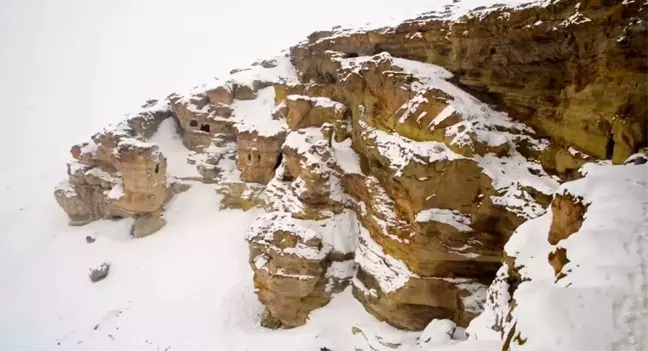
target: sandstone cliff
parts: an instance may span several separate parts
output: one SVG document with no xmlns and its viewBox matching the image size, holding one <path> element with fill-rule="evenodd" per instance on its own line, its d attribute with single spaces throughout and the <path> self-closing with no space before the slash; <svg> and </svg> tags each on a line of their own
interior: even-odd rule
<svg viewBox="0 0 648 351">
<path fill-rule="evenodd" d="M 273 328 L 290 328 L 306 324 L 310 312 L 329 303 L 333 295 L 351 285 L 355 297 L 375 317 L 401 329 L 422 330 L 434 319 L 450 319 L 463 328 L 487 307 L 488 328 L 523 345 L 523 320 L 516 329 L 511 293 L 525 278 L 514 255 L 504 248 L 511 235 L 520 237 L 523 223 L 538 223 L 554 213 L 547 241 L 554 246 L 579 230 L 589 206 L 575 193 L 555 193 L 562 181 L 582 177 L 576 170 L 586 163 L 606 158 L 620 164 L 646 144 L 647 13 L 640 2 L 563 0 L 514 8 L 477 9 L 462 17 L 454 17 L 451 5 L 446 13 L 429 13 L 393 28 L 317 32 L 282 55 L 231 72 L 229 76 L 150 104 L 139 114 L 92 137 L 92 141 L 72 148 L 73 161 L 68 168 L 68 179 L 54 193 L 74 226 L 100 219 L 133 216 L 135 237 L 147 235 L 163 227 L 164 203 L 194 180 L 216 184 L 222 207 L 264 210 L 246 234 L 257 296 L 266 307 L 261 324 Z M 176 126 L 198 175 L 191 177 L 167 177 L 167 159 L 150 139 L 160 124 L 170 121 Z M 564 275 L 570 252 L 559 245 L 543 257 L 558 279 Z"/>
</svg>

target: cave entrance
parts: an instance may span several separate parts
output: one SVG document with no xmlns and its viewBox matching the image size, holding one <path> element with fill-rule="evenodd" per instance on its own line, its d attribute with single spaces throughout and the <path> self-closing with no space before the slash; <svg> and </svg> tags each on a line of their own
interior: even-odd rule
<svg viewBox="0 0 648 351">
<path fill-rule="evenodd" d="M 197 121 L 192 119 L 189 124 L 192 127 L 197 127 L 198 125 Z"/>
<path fill-rule="evenodd" d="M 208 124 L 203 124 L 200 126 L 200 130 L 208 133 L 210 132 L 210 125 Z"/>
<path fill-rule="evenodd" d="M 615 145 L 614 139 L 612 135 L 610 137 L 609 135 L 608 141 L 606 145 L 606 157 L 607 159 L 611 159 L 613 157 L 613 153 Z"/>
<path fill-rule="evenodd" d="M 282 153 L 279 153 L 277 157 L 276 162 L 274 168 L 275 169 L 277 169 L 281 164 L 283 156 Z"/>
</svg>

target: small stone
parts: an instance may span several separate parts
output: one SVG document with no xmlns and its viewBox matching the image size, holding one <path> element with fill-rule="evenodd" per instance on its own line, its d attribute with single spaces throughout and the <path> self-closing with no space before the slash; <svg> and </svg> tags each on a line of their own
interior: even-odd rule
<svg viewBox="0 0 648 351">
<path fill-rule="evenodd" d="M 106 278 L 109 272 L 110 268 L 110 264 L 106 263 L 102 263 L 99 268 L 91 269 L 90 272 L 89 276 L 90 280 L 94 283 L 104 279 Z"/>
<path fill-rule="evenodd" d="M 278 64 L 276 60 L 274 59 L 270 59 L 268 60 L 264 60 L 260 63 L 263 68 L 272 68 L 277 67 Z"/>
<path fill-rule="evenodd" d="M 86 238 L 85 239 L 88 244 L 94 243 L 97 240 L 91 236 L 86 236 Z"/>
<path fill-rule="evenodd" d="M 644 157 L 637 157 L 636 159 L 635 157 L 634 164 L 637 165 L 641 165 L 646 163 L 647 161 L 648 163 L 648 158 Z"/>
</svg>

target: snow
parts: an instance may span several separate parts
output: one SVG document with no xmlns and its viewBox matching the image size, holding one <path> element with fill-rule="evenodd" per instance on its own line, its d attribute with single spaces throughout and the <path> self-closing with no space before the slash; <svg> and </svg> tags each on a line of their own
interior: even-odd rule
<svg viewBox="0 0 648 351">
<path fill-rule="evenodd" d="M 335 141 L 332 142 L 333 153 L 336 161 L 344 173 L 349 174 L 363 174 L 361 170 L 359 157 L 351 147 L 352 141 L 349 137 L 343 141 L 339 143 Z"/>
<path fill-rule="evenodd" d="M 283 53 L 285 54 L 269 58 L 276 63 L 276 67 L 266 68 L 260 65 L 256 65 L 245 68 L 235 73 L 231 74 L 228 78 L 228 83 L 232 83 L 240 85 L 254 86 L 255 81 L 266 82 L 273 82 L 293 83 L 298 82 L 297 75 L 293 66 L 287 56 L 287 52 Z"/>
<path fill-rule="evenodd" d="M 549 349 L 581 350 L 596 349 L 639 349 L 647 344 L 648 316 L 648 299 L 645 293 L 647 281 L 648 264 L 644 250 L 648 247 L 646 219 L 648 184 L 648 165 L 609 166 L 590 163 L 584 166 L 585 178 L 563 184 L 558 191 L 582 197 L 584 202 L 589 205 L 580 229 L 553 247 L 548 243 L 547 238 L 553 215 L 551 211 L 540 217 L 525 223 L 517 229 L 505 247 L 506 254 L 514 257 L 523 280 L 513 295 L 517 305 L 511 312 L 513 319 L 504 326 L 509 329 L 516 322 L 516 329 L 527 342 L 522 345 L 512 345 L 512 349 L 544 350 Z M 499 306 L 487 305 L 487 312 L 472 323 L 468 331 L 485 337 L 484 327 L 500 316 L 505 316 L 508 308 L 505 295 L 501 295 Z M 563 278 L 557 280 L 546 256 L 557 247 L 566 249 L 568 263 L 562 268 Z M 504 292 L 507 286 L 490 288 Z M 497 275 L 505 275 L 504 266 Z"/>
<path fill-rule="evenodd" d="M 339 279 L 345 279 L 353 277 L 355 273 L 355 260 L 348 260 L 341 262 L 332 262 L 330 266 L 325 273 L 326 277 L 333 277 Z"/>
<path fill-rule="evenodd" d="M 200 177 L 194 165 L 190 165 L 187 161 L 187 157 L 189 152 L 182 142 L 182 138 L 177 131 L 176 121 L 172 118 L 166 118 L 160 125 L 156 133 L 151 137 L 150 142 L 157 144 L 160 151 L 167 159 L 167 176 L 177 178 Z"/>
<path fill-rule="evenodd" d="M 451 99 L 447 100 L 448 105 L 435 118 L 429 126 L 433 128 L 454 113 L 460 114 L 465 122 L 458 123 L 446 131 L 446 136 L 454 136 L 452 145 L 468 145 L 472 143 L 469 133 L 475 133 L 479 140 L 483 141 L 492 146 L 497 146 L 507 142 L 506 138 L 500 136 L 495 127 L 526 132 L 533 132 L 530 128 L 523 124 L 512 120 L 504 113 L 495 111 L 486 104 L 480 102 L 472 96 L 448 81 L 454 75 L 445 69 L 436 65 L 399 58 L 392 58 L 394 65 L 402 68 L 407 72 L 411 72 L 419 81 L 412 83 L 410 89 L 422 93 L 431 89 L 438 89 L 450 95 Z"/>
<path fill-rule="evenodd" d="M 92 155 L 92 156 L 96 155 L 98 148 L 97 144 L 94 141 L 90 140 L 90 141 L 83 144 L 80 150 L 81 154 L 85 154 Z"/>
<path fill-rule="evenodd" d="M 325 167 L 322 163 L 321 155 L 318 155 L 316 149 L 327 148 L 328 142 L 325 140 L 320 128 L 316 127 L 311 127 L 309 128 L 303 128 L 296 131 L 292 131 L 288 134 L 284 143 L 284 147 L 288 147 L 298 154 L 304 157 L 306 164 L 314 166 L 315 165 L 320 165 L 319 169 Z"/>
<path fill-rule="evenodd" d="M 389 196 L 378 180 L 372 176 L 366 176 L 365 181 L 367 191 L 370 195 L 373 201 L 368 205 L 363 202 L 359 202 L 360 212 L 364 218 L 369 218 L 382 229 L 381 234 L 386 236 L 393 240 L 403 243 L 409 243 L 409 239 L 405 239 L 401 238 L 394 233 L 394 229 L 403 228 L 410 231 L 410 236 L 414 236 L 414 231 L 411 229 L 409 224 L 400 218 L 396 211 L 396 206 L 394 202 Z"/>
<path fill-rule="evenodd" d="M 588 158 L 588 156 L 574 147 L 573 146 L 569 146 L 571 147 L 568 147 L 568 151 L 572 156 L 582 158 Z"/>
<path fill-rule="evenodd" d="M 388 6 L 392 18 L 371 21 L 359 26 L 357 21 L 349 27 L 350 23 L 339 22 L 337 26 L 331 29 L 332 34 L 323 38 L 318 40 L 316 43 L 326 40 L 334 40 L 337 38 L 365 32 L 371 30 L 378 30 L 390 26 L 395 26 L 399 24 L 404 20 L 414 18 L 412 15 L 419 15 L 425 18 L 429 18 L 454 21 L 458 20 L 463 16 L 467 15 L 471 17 L 482 17 L 495 10 L 502 8 L 514 8 L 520 6 L 523 0 L 464 0 L 458 1 L 446 0 L 443 0 L 432 3 L 427 2 L 416 11 L 410 12 L 410 16 L 402 17 L 400 11 L 405 11 L 414 10 L 415 6 L 409 3 L 401 8 L 398 6 Z M 409 36 L 409 40 L 421 37 L 421 33 L 414 33 Z M 416 19 L 412 22 L 422 22 L 427 21 L 424 19 Z M 487 7 L 483 10 L 472 11 L 478 7 Z M 532 3 L 538 7 L 540 1 L 536 1 Z M 357 10 L 361 13 L 367 7 Z"/>
<path fill-rule="evenodd" d="M 257 132 L 259 136 L 263 136 L 270 137 L 275 136 L 285 131 L 288 128 L 284 121 L 273 119 L 272 114 L 274 107 L 274 88 L 267 87 L 259 90 L 257 98 L 253 100 L 235 100 L 231 106 L 234 110 L 234 118 L 236 122 L 236 129 L 240 132 Z"/>
<path fill-rule="evenodd" d="M 65 0 L 54 3 L 10 0 L 0 4 L 2 54 L 0 58 L 0 84 L 6 115 L 16 130 L 30 131 L 30 141 L 26 143 L 24 133 L 9 133 L 0 140 L 3 171 L 0 177 L 0 233 L 0 349 L 139 350 L 318 350 L 323 347 L 341 351 L 358 342 L 350 332 L 352 325 L 384 335 L 404 333 L 376 320 L 351 296 L 350 289 L 335 296 L 326 307 L 312 312 L 308 325 L 293 330 L 271 331 L 258 326 L 262 307 L 255 297 L 244 234 L 259 212 L 221 211 L 213 186 L 194 183 L 190 190 L 175 197 L 165 210 L 166 226 L 150 237 L 134 240 L 128 236 L 133 220 L 99 221 L 80 227 L 71 227 L 51 192 L 64 174 L 71 144 L 122 118 L 151 96 L 163 96 L 266 54 L 292 45 L 315 29 L 333 25 L 339 22 L 410 16 L 430 5 L 424 0 L 386 12 L 374 2 L 338 2 L 317 10 L 320 15 L 313 17 L 311 9 L 293 1 L 269 3 L 232 2 L 224 12 L 221 3 L 199 0 L 179 5 L 174 2 L 145 0 L 129 1 L 119 0 L 97 6 L 84 2 Z M 179 138 L 169 138 L 163 134 L 172 130 L 169 119 L 152 139 L 168 160 L 168 174 L 178 177 L 196 175 L 194 167 L 186 165 Z M 105 261 L 112 263 L 110 277 L 93 285 L 87 277 L 88 269 Z M 290 24 L 281 22 L 287 8 L 294 10 Z M 34 99 L 34 86 L 46 92 Z M 89 143 L 83 152 L 96 151 L 96 145 Z M 93 244 L 86 244 L 85 236 L 97 238 Z M 350 11 L 338 11 L 343 6 Z"/>
<path fill-rule="evenodd" d="M 368 142 L 368 147 L 377 149 L 379 154 L 389 160 L 390 166 L 395 172 L 395 176 L 401 176 L 406 167 L 412 162 L 424 164 L 439 161 L 452 160 L 464 158 L 450 149 L 443 143 L 439 142 L 420 142 L 412 140 L 394 133 L 385 132 L 372 127 L 363 121 L 358 121 L 363 129 L 361 133 L 363 138 Z"/>
<path fill-rule="evenodd" d="M 124 148 L 128 149 L 132 148 L 149 149 L 154 149 L 158 146 L 155 144 L 141 140 L 140 139 L 127 137 L 128 138 L 123 138 L 119 141 L 118 146 L 118 148 Z"/>
<path fill-rule="evenodd" d="M 454 106 L 450 105 L 448 105 L 431 121 L 429 126 L 433 128 L 438 125 L 453 114 L 456 111 Z"/>
<path fill-rule="evenodd" d="M 325 97 L 311 97 L 302 95 L 292 94 L 286 97 L 287 100 L 295 101 L 300 100 L 304 100 L 312 102 L 316 106 L 324 108 L 334 108 L 337 112 L 342 112 L 346 110 L 346 106 L 340 102 L 334 101 L 329 98 Z"/>
<path fill-rule="evenodd" d="M 467 216 L 455 211 L 444 209 L 440 209 L 434 208 L 420 211 L 415 218 L 417 222 L 425 222 L 434 221 L 451 225 L 459 231 L 462 232 L 468 232 L 473 230 L 469 227 L 470 222 L 470 218 Z"/>
<path fill-rule="evenodd" d="M 505 206 L 521 217 L 527 219 L 535 218 L 545 213 L 545 209 L 533 199 L 529 193 L 525 188 L 530 188 L 547 195 L 551 195 L 558 188 L 558 182 L 547 174 L 538 163 L 530 161 L 517 153 L 510 156 L 498 158 L 491 154 L 488 154 L 483 157 L 475 157 L 478 161 L 478 165 L 482 168 L 484 173 L 492 179 L 493 186 L 500 194 L 496 196 L 490 196 L 493 203 Z"/>
<path fill-rule="evenodd" d="M 309 128 L 304 128 L 297 131 L 293 131 L 289 133 L 284 143 L 284 148 L 289 148 L 296 153 L 301 156 L 300 163 L 300 167 L 310 173 L 315 174 L 323 179 L 325 179 L 328 187 L 328 197 L 332 200 L 344 204 L 347 200 L 347 196 L 343 193 L 341 175 L 338 171 L 332 168 L 331 160 L 329 156 L 333 154 L 333 150 L 329 146 L 329 141 L 325 139 L 320 128 L 313 127 Z M 307 191 L 305 180 L 300 175 L 291 185 L 294 194 L 299 196 Z"/>
<path fill-rule="evenodd" d="M 391 293 L 396 291 L 402 287 L 412 278 L 418 277 L 415 273 L 411 272 L 403 262 L 385 253 L 380 245 L 375 242 L 371 237 L 368 231 L 364 227 L 360 226 L 359 236 L 360 242 L 355 258 L 356 262 L 362 270 L 375 278 L 381 289 L 385 293 Z"/>
<path fill-rule="evenodd" d="M 87 176 L 92 176 L 109 183 L 117 182 L 118 180 L 112 174 L 107 172 L 103 170 L 99 167 L 94 167 L 85 172 L 86 177 Z M 119 176 L 118 174 L 115 176 Z"/>
<path fill-rule="evenodd" d="M 581 14 L 580 12 L 576 11 L 567 19 L 561 22 L 560 26 L 561 25 L 565 27 L 569 26 L 573 24 L 574 25 L 585 24 L 583 23 L 591 22 L 591 19 L 588 18 Z M 576 6 L 576 9 L 578 9 L 578 6 Z"/>
<path fill-rule="evenodd" d="M 118 200 L 122 198 L 125 194 L 125 189 L 124 191 L 123 183 L 118 183 L 109 191 L 107 196 L 109 199 Z"/>
<path fill-rule="evenodd" d="M 200 349 L 210 344 L 216 349 L 239 350 L 263 350 L 274 347 L 284 350 L 318 349 L 325 346 L 339 350 L 355 343 L 350 330 L 353 325 L 384 334 L 403 334 L 374 318 L 351 296 L 350 289 L 335 296 L 326 307 L 313 312 L 308 325 L 293 330 L 271 331 L 258 326 L 263 305 L 257 301 L 252 284 L 252 271 L 248 264 L 248 249 L 243 237 L 250 222 L 259 214 L 258 210 L 243 211 L 220 210 L 212 186 L 196 183 L 190 190 L 175 197 L 165 211 L 167 225 L 154 235 L 133 241 L 129 236 L 130 219 L 115 221 L 106 220 L 95 222 L 83 227 L 69 227 L 50 192 L 37 186 L 35 190 L 25 189 L 31 200 L 29 206 L 23 210 L 4 207 L 0 215 L 4 223 L 0 278 L 3 287 L 0 291 L 0 349 L 123 350 L 137 348 L 145 350 L 170 349 Z M 86 271 L 104 261 L 112 264 L 110 276 L 100 283 L 91 284 Z M 97 239 L 92 245 L 85 242 L 87 234 Z M 34 233 L 26 237 L 20 233 Z"/>
<path fill-rule="evenodd" d="M 293 218 L 290 212 L 271 212 L 258 216 L 249 228 L 245 238 L 248 242 L 265 245 L 268 249 L 282 255 L 292 254 L 302 258 L 313 260 L 321 260 L 332 251 L 344 254 L 354 252 L 357 247 L 357 235 L 359 226 L 353 212 L 345 209 L 343 212 L 326 219 L 316 221 Z M 288 232 L 300 239 L 295 247 L 281 248 L 273 244 L 275 232 Z M 317 244 L 314 240 L 321 242 L 321 247 Z"/>
<path fill-rule="evenodd" d="M 450 320 L 441 320 L 437 319 L 429 323 L 427 327 L 422 331 L 419 341 L 419 345 L 421 348 L 425 347 L 427 348 L 432 346 L 448 344 L 451 343 L 452 337 L 456 328 L 456 324 Z"/>
</svg>

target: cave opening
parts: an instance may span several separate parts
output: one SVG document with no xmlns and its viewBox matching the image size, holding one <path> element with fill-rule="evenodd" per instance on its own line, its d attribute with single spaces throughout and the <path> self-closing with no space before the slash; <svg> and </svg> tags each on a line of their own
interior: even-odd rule
<svg viewBox="0 0 648 351">
<path fill-rule="evenodd" d="M 210 132 L 210 125 L 208 124 L 203 124 L 200 126 L 200 130 L 208 133 Z"/>
<path fill-rule="evenodd" d="M 274 169 L 277 169 L 281 164 L 283 157 L 282 153 L 279 153 L 277 157 L 276 162 L 274 166 Z"/>
<path fill-rule="evenodd" d="M 154 170 L 156 174 L 159 173 L 159 164 L 156 164 L 155 169 L 156 170 Z"/>
<path fill-rule="evenodd" d="M 353 52 L 349 53 L 347 53 L 346 56 L 346 58 L 356 58 L 360 56 L 357 53 Z"/>
<path fill-rule="evenodd" d="M 189 124 L 192 127 L 197 127 L 198 125 L 197 121 L 193 119 L 192 119 Z"/>
<path fill-rule="evenodd" d="M 606 157 L 607 159 L 611 159 L 612 158 L 615 145 L 614 139 L 612 135 L 610 137 L 609 135 L 608 141 L 606 145 Z"/>
</svg>

